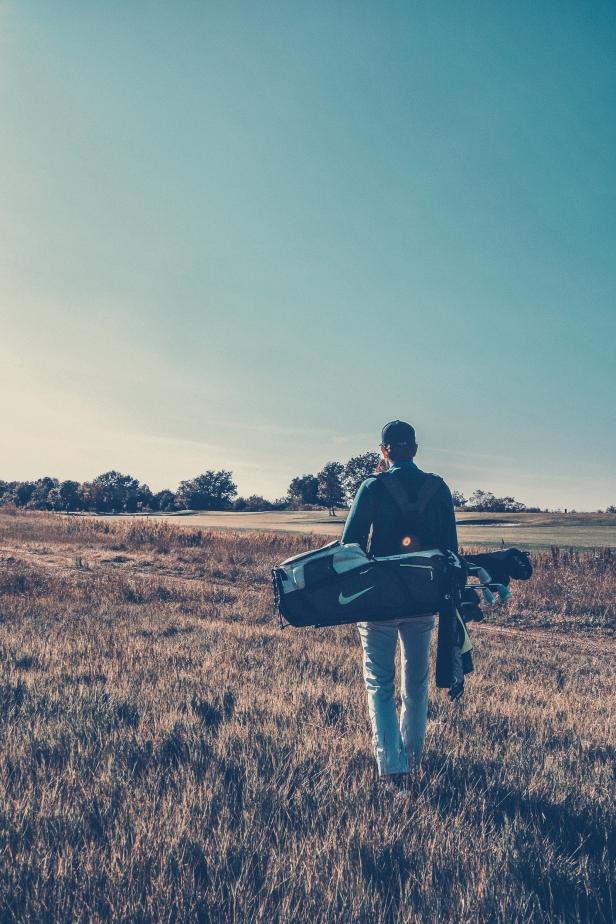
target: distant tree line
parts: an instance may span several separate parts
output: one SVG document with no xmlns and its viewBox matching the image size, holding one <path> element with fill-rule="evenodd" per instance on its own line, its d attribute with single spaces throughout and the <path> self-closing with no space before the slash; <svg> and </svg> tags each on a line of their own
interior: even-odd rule
<svg viewBox="0 0 616 924">
<path fill-rule="evenodd" d="M 147 484 L 140 483 L 137 478 L 115 471 L 108 471 L 89 481 L 81 483 L 71 480 L 60 481 L 56 478 L 44 477 L 34 481 L 0 481 L 0 506 L 9 504 L 32 509 L 71 512 L 81 511 L 101 513 L 169 512 L 182 509 L 213 510 L 231 509 L 238 492 L 230 471 L 214 471 L 210 470 L 192 479 L 181 482 L 176 492 L 165 490 L 153 493 Z"/>
<path fill-rule="evenodd" d="M 327 462 L 319 472 L 297 475 L 291 480 L 285 497 L 270 501 L 259 495 L 240 497 L 231 471 L 209 470 L 189 480 L 181 481 L 175 492 L 167 489 L 154 493 L 148 486 L 132 476 L 109 470 L 90 481 L 61 480 L 47 476 L 33 481 L 0 481 L 0 504 L 33 509 L 66 512 L 125 513 L 172 512 L 186 509 L 207 511 L 222 510 L 249 511 L 326 508 L 331 516 L 336 516 L 336 510 L 350 505 L 361 483 L 368 477 L 378 471 L 382 463 L 377 452 L 368 452 L 350 458 L 345 464 L 335 461 Z M 528 507 L 511 496 L 497 497 L 491 492 L 478 489 L 468 498 L 455 489 L 452 494 L 455 507 L 466 511 L 487 512 L 540 512 L 539 507 Z M 616 505 L 607 507 L 607 513 L 616 513 Z"/>
<path fill-rule="evenodd" d="M 171 512 L 181 510 L 221 510 L 254 511 L 318 506 L 327 507 L 332 515 L 352 497 L 362 480 L 375 470 L 378 460 L 378 453 L 367 453 L 351 459 L 345 466 L 338 462 L 328 462 L 317 475 L 303 475 L 293 479 L 285 497 L 271 502 L 260 495 L 239 498 L 232 472 L 224 470 L 209 470 L 189 480 L 181 481 L 175 492 L 167 489 L 156 493 L 135 477 L 112 470 L 99 475 L 91 481 L 61 480 L 47 476 L 31 481 L 0 481 L 0 504 L 32 509 L 65 512 L 126 513 Z"/>
<path fill-rule="evenodd" d="M 493 493 L 477 489 L 467 500 L 461 492 L 454 490 L 452 493 L 453 501 L 456 508 L 470 511 L 483 512 L 540 512 L 540 507 L 530 507 L 510 496 L 502 497 L 496 497 Z"/>
</svg>

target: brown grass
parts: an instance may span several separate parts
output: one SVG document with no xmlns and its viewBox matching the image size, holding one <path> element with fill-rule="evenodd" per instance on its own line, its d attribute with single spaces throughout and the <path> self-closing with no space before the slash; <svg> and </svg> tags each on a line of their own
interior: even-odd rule
<svg viewBox="0 0 616 924">
<path fill-rule="evenodd" d="M 616 562 L 608 552 L 536 554 L 536 575 L 492 621 L 501 626 L 524 627 L 526 634 L 475 630 L 476 671 L 458 705 L 433 690 L 422 784 L 415 796 L 380 790 L 375 778 L 355 627 L 324 630 L 280 630 L 272 616 L 268 568 L 275 562 L 314 543 L 314 537 L 216 533 L 144 521 L 114 523 L 33 513 L 0 516 L 0 716 L 3 744 L 0 760 L 0 920 L 19 921 L 385 922 L 612 921 L 615 897 L 610 888 L 615 849 L 613 766 L 616 754 L 613 674 Z"/>
</svg>

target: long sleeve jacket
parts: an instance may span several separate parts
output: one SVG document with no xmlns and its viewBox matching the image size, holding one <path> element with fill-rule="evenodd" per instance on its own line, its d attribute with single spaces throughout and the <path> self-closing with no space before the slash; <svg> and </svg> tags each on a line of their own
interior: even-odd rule
<svg viewBox="0 0 616 924">
<path fill-rule="evenodd" d="M 364 550 L 369 550 L 373 555 L 382 556 L 400 553 L 399 540 L 401 525 L 401 513 L 395 502 L 377 477 L 370 477 L 362 483 L 357 493 L 346 522 L 342 537 L 343 543 L 358 542 Z M 424 511 L 417 515 L 416 530 L 424 548 L 431 547 L 459 551 L 453 503 L 451 493 L 445 482 L 441 482 L 439 489 L 429 501 Z M 427 474 L 410 461 L 404 461 L 391 466 L 390 471 L 401 483 L 410 501 L 414 501 Z"/>
</svg>

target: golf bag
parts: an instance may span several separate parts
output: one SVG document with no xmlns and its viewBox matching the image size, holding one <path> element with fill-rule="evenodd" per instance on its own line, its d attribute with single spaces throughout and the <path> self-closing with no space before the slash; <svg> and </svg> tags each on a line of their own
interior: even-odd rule
<svg viewBox="0 0 616 924">
<path fill-rule="evenodd" d="M 532 567 L 526 553 L 512 549 L 462 557 L 451 552 L 434 549 L 382 557 L 369 556 L 357 543 L 345 544 L 335 541 L 321 548 L 288 559 L 272 571 L 275 606 L 281 618 L 294 627 L 318 627 L 410 617 L 439 612 L 447 596 L 452 597 L 463 611 L 467 606 L 469 620 L 482 618 L 475 610 L 480 602 L 465 591 L 482 590 L 486 604 L 492 603 L 495 592 L 506 600 L 510 579 L 526 580 L 532 575 Z M 468 585 L 469 577 L 476 577 L 479 584 Z"/>
<path fill-rule="evenodd" d="M 334 541 L 324 547 L 289 559 L 272 571 L 275 605 L 281 617 L 294 627 L 339 625 L 367 620 L 381 620 L 421 615 L 438 611 L 444 594 L 451 583 L 451 572 L 456 556 L 449 556 L 437 549 L 380 558 L 370 556 L 356 543 L 343 545 Z M 460 581 L 464 584 L 464 570 L 456 563 Z"/>
<path fill-rule="evenodd" d="M 513 549 L 464 557 L 449 551 L 434 549 L 384 557 L 370 556 L 356 543 L 345 544 L 335 541 L 326 546 L 288 559 L 272 571 L 274 602 L 282 625 L 289 624 L 295 627 L 320 627 L 418 616 L 433 613 L 439 614 L 436 674 L 437 687 L 449 688 L 450 698 L 456 699 L 462 694 L 465 674 L 472 670 L 471 644 L 466 627 L 467 622 L 483 620 L 478 589 L 488 605 L 494 602 L 494 593 L 506 600 L 510 579 L 528 580 L 533 571 L 526 553 Z M 478 584 L 468 584 L 470 577 L 478 579 Z"/>
</svg>

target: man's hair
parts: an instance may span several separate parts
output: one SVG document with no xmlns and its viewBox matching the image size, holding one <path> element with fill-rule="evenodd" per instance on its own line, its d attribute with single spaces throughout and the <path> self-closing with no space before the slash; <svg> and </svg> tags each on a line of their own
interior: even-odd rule
<svg viewBox="0 0 616 924">
<path fill-rule="evenodd" d="M 415 456 L 418 448 L 416 442 L 412 443 L 405 443 L 385 444 L 391 460 L 395 462 L 402 461 L 406 459 L 412 460 Z"/>
</svg>

